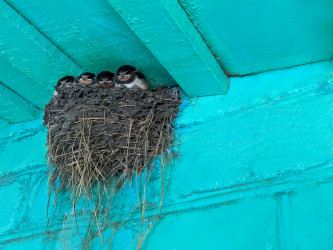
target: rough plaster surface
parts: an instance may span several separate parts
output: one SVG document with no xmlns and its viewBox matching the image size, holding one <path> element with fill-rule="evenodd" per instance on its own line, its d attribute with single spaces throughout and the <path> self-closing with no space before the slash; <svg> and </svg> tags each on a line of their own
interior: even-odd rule
<svg viewBox="0 0 333 250">
<path fill-rule="evenodd" d="M 333 181 L 333 147 L 331 141 L 333 134 L 332 74 L 333 70 L 332 63 L 324 62 L 281 71 L 269 72 L 255 76 L 231 79 L 231 91 L 225 96 L 206 97 L 186 99 L 183 111 L 177 122 L 179 139 L 179 156 L 172 166 L 168 166 L 165 178 L 166 185 L 164 205 L 160 213 L 157 207 L 161 188 L 158 169 L 154 173 L 147 195 L 147 201 L 150 205 L 146 212 L 147 216 L 161 213 L 159 220 L 153 226 L 144 244 L 143 249 L 328 249 L 333 247 L 333 201 L 332 197 Z M 33 122 L 10 125 L 2 124 L 0 138 L 0 157 L 2 165 L 0 169 L 0 201 L 2 205 L 0 212 L 0 245 L 5 249 L 45 249 L 76 248 L 79 241 L 70 205 L 66 200 L 66 195 L 62 196 L 62 205 L 51 209 L 52 224 L 46 234 L 47 182 L 45 172 L 45 132 L 39 119 Z M 136 244 L 133 240 L 139 229 L 140 213 L 134 209 L 132 216 L 124 228 L 118 231 L 114 239 L 114 249 L 134 249 Z M 110 220 L 121 220 L 133 209 L 135 188 L 128 186 L 123 194 L 117 198 L 117 208 Z M 83 211 L 77 219 L 81 226 L 87 223 L 89 211 Z M 95 248 L 101 247 L 98 239 L 93 242 Z"/>
</svg>

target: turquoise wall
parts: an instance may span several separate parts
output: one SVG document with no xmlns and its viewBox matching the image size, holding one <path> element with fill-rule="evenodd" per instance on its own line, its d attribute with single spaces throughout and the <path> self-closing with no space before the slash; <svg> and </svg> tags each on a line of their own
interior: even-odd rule
<svg viewBox="0 0 333 250">
<path fill-rule="evenodd" d="M 121 64 L 131 64 L 141 69 L 152 85 L 179 86 L 183 89 L 184 102 L 176 126 L 178 156 L 165 168 L 163 208 L 159 208 L 161 196 L 161 167 L 155 168 L 147 189 L 144 229 L 151 228 L 141 247 L 145 249 L 333 249 L 333 126 L 332 122 L 333 108 L 333 4 L 331 0 L 304 1 L 300 0 L 245 1 L 151 0 L 60 0 L 56 1 L 40 0 L 5 0 L 0 2 L 0 230 L 0 249 L 80 249 L 81 240 L 94 216 L 93 205 L 83 201 L 77 205 L 76 220 L 66 192 L 59 196 L 57 205 L 51 204 L 47 217 L 48 192 L 46 154 L 46 131 L 42 124 L 42 109 L 52 96 L 54 83 L 65 74 L 76 75 L 86 71 L 116 70 Z M 135 249 L 142 215 L 137 199 L 137 179 L 115 196 L 113 209 L 107 219 L 106 240 L 114 234 L 112 249 Z M 93 249 L 104 248 L 97 237 L 91 244 Z M 81 230 L 78 234 L 76 222 Z"/>
<path fill-rule="evenodd" d="M 143 249 L 331 249 L 333 245 L 333 148 L 332 144 L 333 130 L 332 118 L 333 112 L 333 62 L 326 61 L 282 70 L 273 71 L 251 76 L 231 78 L 230 92 L 224 96 L 185 98 L 183 109 L 177 121 L 178 147 L 179 155 L 171 166 L 166 167 L 164 204 L 161 212 L 158 207 L 161 191 L 160 168 L 155 171 L 147 193 L 146 225 L 150 223 L 152 218 L 157 218 L 143 245 Z M 0 203 L 0 246 L 4 249 L 46 249 L 75 248 L 80 244 L 71 205 L 63 194 L 58 202 L 61 206 L 51 207 L 51 225 L 46 233 L 47 179 L 46 175 L 45 150 L 46 131 L 41 124 L 41 118 L 31 122 L 12 124 L 2 124 L 0 139 Z M 135 249 L 141 215 L 134 201 L 136 189 L 134 184 L 116 198 L 116 206 L 108 222 L 120 222 L 127 218 L 125 225 L 116 233 L 112 249 Z M 81 204 L 78 219 L 82 231 L 89 225 L 90 212 Z M 92 244 L 98 249 L 102 245 L 97 238 Z"/>
</svg>

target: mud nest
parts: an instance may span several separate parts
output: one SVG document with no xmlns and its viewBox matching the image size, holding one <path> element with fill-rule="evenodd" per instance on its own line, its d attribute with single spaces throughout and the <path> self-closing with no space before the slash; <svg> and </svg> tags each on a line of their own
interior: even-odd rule
<svg viewBox="0 0 333 250">
<path fill-rule="evenodd" d="M 181 103 L 180 94 L 177 90 L 161 87 L 152 92 L 134 88 L 130 89 L 125 87 L 104 89 L 95 84 L 87 85 L 76 84 L 68 86 L 62 85 L 58 90 L 58 95 L 54 96 L 46 106 L 44 113 L 44 125 L 48 127 L 47 142 L 47 156 L 50 167 L 50 183 L 53 187 L 57 181 L 60 189 L 68 187 L 80 187 L 89 188 L 97 181 L 107 182 L 112 177 L 122 175 L 129 177 L 134 173 L 139 174 L 147 167 L 152 167 L 155 161 L 160 155 L 171 147 L 174 139 L 173 130 L 174 132 L 173 122 L 179 111 L 179 104 Z"/>
</svg>

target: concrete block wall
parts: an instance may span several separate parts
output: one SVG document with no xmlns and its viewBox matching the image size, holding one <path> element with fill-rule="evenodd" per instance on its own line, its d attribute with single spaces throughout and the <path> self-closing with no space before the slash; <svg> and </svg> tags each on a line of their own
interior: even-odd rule
<svg viewBox="0 0 333 250">
<path fill-rule="evenodd" d="M 230 92 L 226 95 L 185 99 L 182 111 L 177 121 L 178 147 L 179 154 L 172 166 L 168 166 L 165 176 L 165 194 L 162 211 L 158 205 L 161 189 L 158 168 L 154 173 L 154 177 L 148 187 L 146 221 L 147 227 L 156 213 L 158 216 L 143 244 L 142 249 L 333 249 L 333 148 L 332 144 L 333 132 L 333 80 L 333 64 L 327 61 L 279 71 L 273 71 L 245 77 L 231 78 Z M 47 217 L 46 212 L 48 196 L 45 154 L 46 132 L 39 119 L 32 122 L 2 125 L 0 137 L 0 246 L 4 249 L 41 249 L 80 248 L 80 241 L 73 217 L 72 208 L 65 195 L 60 197 L 61 205 L 52 208 L 50 213 L 51 223 L 46 231 Z M 135 206 L 135 185 L 125 188 L 123 193 L 117 196 L 117 208 L 109 220 L 121 222 L 131 210 L 131 216 L 114 236 L 112 249 L 135 249 L 141 215 Z M 89 222 L 89 211 L 82 211 L 78 218 L 83 233 Z M 95 249 L 104 248 L 97 237 L 90 245 Z M 112 235 L 111 229 L 105 234 Z"/>
</svg>

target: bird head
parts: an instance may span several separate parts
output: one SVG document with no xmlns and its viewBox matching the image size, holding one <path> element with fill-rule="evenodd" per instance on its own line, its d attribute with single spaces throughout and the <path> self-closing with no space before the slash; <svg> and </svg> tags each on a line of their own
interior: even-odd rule
<svg viewBox="0 0 333 250">
<path fill-rule="evenodd" d="M 66 76 L 58 80 L 57 85 L 56 83 L 55 89 L 58 90 L 58 89 L 61 85 L 68 84 L 72 84 L 74 81 L 74 77 L 72 76 Z"/>
<path fill-rule="evenodd" d="M 103 86 L 108 87 L 114 87 L 114 77 L 115 77 L 114 73 L 107 71 L 103 71 L 97 75 L 97 80 L 100 86 L 103 87 Z"/>
<path fill-rule="evenodd" d="M 124 65 L 119 68 L 116 73 L 116 79 L 117 83 L 127 83 L 133 79 L 136 71 L 136 68 L 132 66 L 128 65 Z"/>
<path fill-rule="evenodd" d="M 80 83 L 86 84 L 90 84 L 94 82 L 93 81 L 95 78 L 95 74 L 87 72 L 83 73 L 78 77 Z"/>
</svg>

